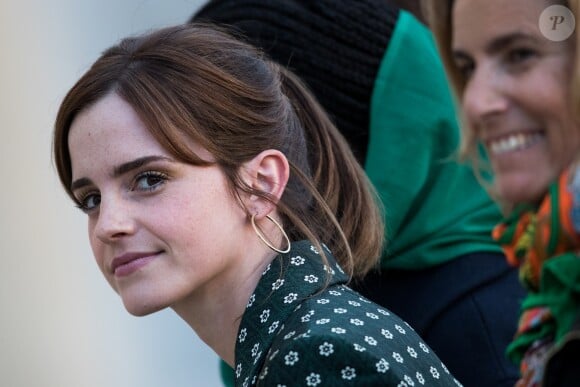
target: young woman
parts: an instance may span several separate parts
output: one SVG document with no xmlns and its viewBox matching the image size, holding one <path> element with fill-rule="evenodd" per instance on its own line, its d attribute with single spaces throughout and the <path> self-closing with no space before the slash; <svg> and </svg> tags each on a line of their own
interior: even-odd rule
<svg viewBox="0 0 580 387">
<path fill-rule="evenodd" d="M 580 152 L 579 99 L 578 33 L 554 35 L 540 28 L 547 18 L 560 21 L 553 28 L 566 28 L 572 32 L 574 14 L 578 20 L 578 2 L 536 0 L 488 1 L 469 0 L 427 1 L 425 10 L 435 33 L 452 82 L 457 93 L 464 117 L 462 153 L 473 160 L 478 169 L 485 163 L 478 157 L 483 149 L 491 167 L 490 181 L 485 182 L 508 216 L 494 231 L 494 236 L 504 248 L 509 261 L 520 266 L 520 277 L 529 292 L 523 303 L 519 326 L 515 339 L 508 348 L 508 356 L 521 364 L 522 377 L 519 385 L 578 385 L 580 372 L 567 374 L 566 361 L 578 357 L 563 356 L 549 357 L 555 353 L 566 353 L 578 335 L 573 332 L 580 310 L 580 261 L 576 252 L 580 246 L 578 215 L 580 192 L 577 168 L 574 164 Z"/>
<path fill-rule="evenodd" d="M 340 134 L 295 76 L 262 57 L 258 51 L 207 25 L 175 26 L 125 40 L 106 51 L 68 93 L 59 110 L 55 126 L 54 151 L 60 179 L 66 191 L 88 217 L 89 238 L 97 264 L 130 313 L 142 316 L 171 306 L 211 348 L 235 370 L 236 385 L 407 385 L 420 384 L 448 386 L 456 383 L 440 360 L 403 321 L 345 286 L 351 277 L 363 274 L 376 264 L 382 248 L 383 226 L 372 188 Z"/>
</svg>

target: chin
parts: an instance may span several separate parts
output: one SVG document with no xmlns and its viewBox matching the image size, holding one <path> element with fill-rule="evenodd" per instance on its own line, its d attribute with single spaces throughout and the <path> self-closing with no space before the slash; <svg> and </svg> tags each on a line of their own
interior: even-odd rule
<svg viewBox="0 0 580 387">
<path fill-rule="evenodd" d="M 528 204 L 536 204 L 540 202 L 547 192 L 549 183 L 542 183 L 536 179 L 528 180 L 530 179 L 515 181 L 511 179 L 502 183 L 501 179 L 496 182 L 497 191 L 502 201 L 515 205 L 527 203 Z"/>
<path fill-rule="evenodd" d="M 166 308 L 168 306 L 152 303 L 147 303 L 135 301 L 123 300 L 124 305 L 126 310 L 132 315 L 138 317 L 146 316 L 153 313 L 157 312 Z"/>
</svg>

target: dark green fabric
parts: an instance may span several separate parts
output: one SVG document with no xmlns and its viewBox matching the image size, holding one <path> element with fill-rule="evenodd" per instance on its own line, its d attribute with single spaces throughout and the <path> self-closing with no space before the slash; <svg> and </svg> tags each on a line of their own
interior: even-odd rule
<svg viewBox="0 0 580 387">
<path fill-rule="evenodd" d="M 308 241 L 294 242 L 289 253 L 279 255 L 264 272 L 242 318 L 236 345 L 234 370 L 237 386 L 274 386 L 278 385 L 307 386 L 397 386 L 404 385 L 455 386 L 456 382 L 443 364 L 432 351 L 407 324 L 384 308 L 369 301 L 345 285 L 348 279 L 329 252 L 325 251 L 329 264 L 325 265 L 316 249 Z"/>
<path fill-rule="evenodd" d="M 456 162 L 454 158 L 459 138 L 458 126 L 450 92 L 432 37 L 428 29 L 407 12 L 401 12 L 375 82 L 371 105 L 370 138 L 365 170 L 378 190 L 385 207 L 387 247 L 382 266 L 387 268 L 418 269 L 440 264 L 461 255 L 479 251 L 496 252 L 502 251 L 491 238 L 491 230 L 501 219 L 501 214 L 474 176 L 471 167 Z"/>
<path fill-rule="evenodd" d="M 516 338 L 509 346 L 507 352 L 510 359 L 519 363 L 527 349 L 537 340 L 548 337 L 553 337 L 557 345 L 569 331 L 577 317 L 580 309 L 580 259 L 576 254 L 566 253 L 549 259 L 543 264 L 539 292 L 530 292 L 522 304 L 522 309 L 524 310 L 536 307 L 548 307 L 552 315 L 552 320 L 542 325 L 536 330 L 525 332 Z"/>
</svg>

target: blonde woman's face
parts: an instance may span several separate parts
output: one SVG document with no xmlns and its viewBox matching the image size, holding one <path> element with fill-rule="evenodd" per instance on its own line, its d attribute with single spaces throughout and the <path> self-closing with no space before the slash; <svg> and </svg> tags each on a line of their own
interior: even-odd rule
<svg viewBox="0 0 580 387">
<path fill-rule="evenodd" d="M 456 67 L 462 75 L 465 85 L 461 99 L 461 105 L 469 128 L 487 151 L 494 173 L 494 184 L 501 198 L 511 203 L 536 202 L 542 198 L 548 186 L 572 160 L 580 149 L 579 129 L 570 110 L 569 87 L 573 63 L 573 43 L 570 39 L 563 42 L 553 42 L 542 35 L 539 28 L 540 13 L 550 4 L 544 0 L 456 0 L 452 11 L 453 25 L 452 48 Z"/>
</svg>

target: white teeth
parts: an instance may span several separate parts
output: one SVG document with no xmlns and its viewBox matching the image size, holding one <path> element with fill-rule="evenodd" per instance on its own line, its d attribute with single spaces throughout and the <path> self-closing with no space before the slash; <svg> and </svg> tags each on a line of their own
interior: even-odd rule
<svg viewBox="0 0 580 387">
<path fill-rule="evenodd" d="M 513 151 L 524 149 L 534 144 L 543 137 L 541 133 L 528 134 L 518 133 L 492 142 L 489 144 L 489 148 L 493 154 L 500 154 L 508 152 Z"/>
</svg>

